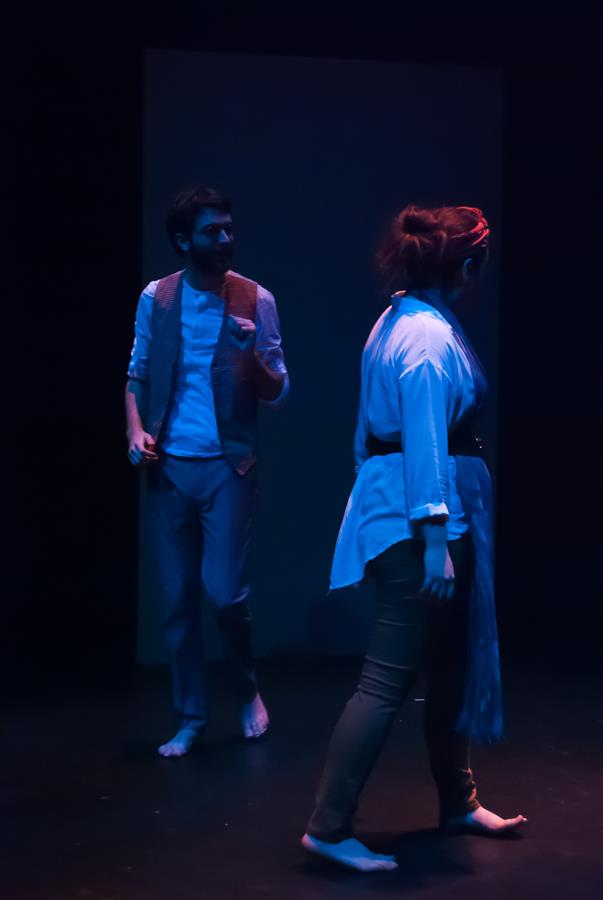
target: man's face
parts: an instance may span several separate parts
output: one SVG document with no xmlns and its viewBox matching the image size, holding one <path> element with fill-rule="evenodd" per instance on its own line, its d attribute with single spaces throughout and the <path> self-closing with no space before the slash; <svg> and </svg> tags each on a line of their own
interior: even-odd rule
<svg viewBox="0 0 603 900">
<path fill-rule="evenodd" d="M 182 235 L 181 247 L 187 252 L 192 263 L 199 272 L 205 275 L 224 273 L 230 269 L 233 259 L 234 245 L 232 219 L 230 213 L 224 212 L 206 207 L 198 216 L 189 239 Z"/>
</svg>

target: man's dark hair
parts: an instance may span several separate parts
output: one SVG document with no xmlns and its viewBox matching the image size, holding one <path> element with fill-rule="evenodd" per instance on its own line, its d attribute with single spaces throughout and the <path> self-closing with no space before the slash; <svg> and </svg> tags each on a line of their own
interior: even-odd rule
<svg viewBox="0 0 603 900">
<path fill-rule="evenodd" d="M 232 207 L 230 199 L 211 187 L 197 186 L 180 192 L 172 197 L 166 217 L 166 226 L 169 239 L 177 253 L 183 254 L 175 239 L 175 235 L 180 233 L 190 237 L 197 219 L 201 212 L 206 208 L 216 209 L 230 214 Z"/>
</svg>

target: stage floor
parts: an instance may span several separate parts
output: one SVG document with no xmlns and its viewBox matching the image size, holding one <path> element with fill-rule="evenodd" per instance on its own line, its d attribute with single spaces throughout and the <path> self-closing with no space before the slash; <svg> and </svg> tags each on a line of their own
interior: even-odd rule
<svg viewBox="0 0 603 900">
<path fill-rule="evenodd" d="M 600 677 L 591 674 L 505 671 L 506 743 L 474 751 L 473 762 L 483 804 L 506 816 L 522 812 L 530 818 L 520 837 L 505 840 L 443 835 L 436 829 L 437 809 L 421 737 L 421 685 L 399 715 L 383 756 L 366 788 L 358 818 L 358 834 L 373 848 L 396 853 L 400 867 L 396 872 L 362 876 L 306 856 L 299 846 L 332 727 L 353 686 L 359 663 L 350 659 L 273 662 L 260 666 L 264 698 L 272 714 L 271 735 L 252 746 L 240 740 L 236 712 L 219 667 L 213 667 L 214 715 L 203 744 L 182 760 L 162 760 L 155 747 L 173 732 L 166 670 L 140 670 L 126 683 L 105 688 L 73 685 L 42 687 L 40 698 L 13 700 L 5 711 L 2 744 L 2 839 L 0 843 L 0 898 L 8 900 L 311 900 L 398 895 L 426 898 L 549 900 L 598 900 L 603 894 L 603 706 Z"/>
</svg>

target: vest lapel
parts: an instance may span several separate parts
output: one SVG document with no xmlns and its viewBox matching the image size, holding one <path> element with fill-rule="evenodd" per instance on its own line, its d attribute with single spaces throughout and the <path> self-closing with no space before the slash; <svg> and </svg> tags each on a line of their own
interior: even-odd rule
<svg viewBox="0 0 603 900">
<path fill-rule="evenodd" d="M 229 315 L 237 316 L 255 321 L 257 302 L 257 284 L 229 272 L 226 277 L 223 295 L 225 304 L 223 321 L 212 364 L 212 385 L 217 424 L 225 455 L 239 474 L 243 475 L 251 468 L 255 461 L 257 398 L 250 371 L 250 359 L 248 353 L 241 353 L 231 341 L 227 321 Z"/>
</svg>

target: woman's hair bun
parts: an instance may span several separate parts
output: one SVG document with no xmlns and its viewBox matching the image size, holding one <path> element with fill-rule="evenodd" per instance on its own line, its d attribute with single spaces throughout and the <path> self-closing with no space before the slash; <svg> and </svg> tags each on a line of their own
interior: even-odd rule
<svg viewBox="0 0 603 900">
<path fill-rule="evenodd" d="M 490 231 L 487 221 L 480 209 L 465 206 L 453 207 L 423 208 L 408 204 L 395 218 L 378 254 L 379 265 L 398 286 L 406 289 L 446 282 L 453 278 L 461 262 L 469 257 L 476 259 L 485 259 Z"/>
<path fill-rule="evenodd" d="M 408 206 L 401 214 L 398 220 L 401 231 L 407 234 L 412 235 L 428 234 L 438 229 L 438 225 L 436 217 L 431 210 L 422 209 L 412 206 Z"/>
</svg>

